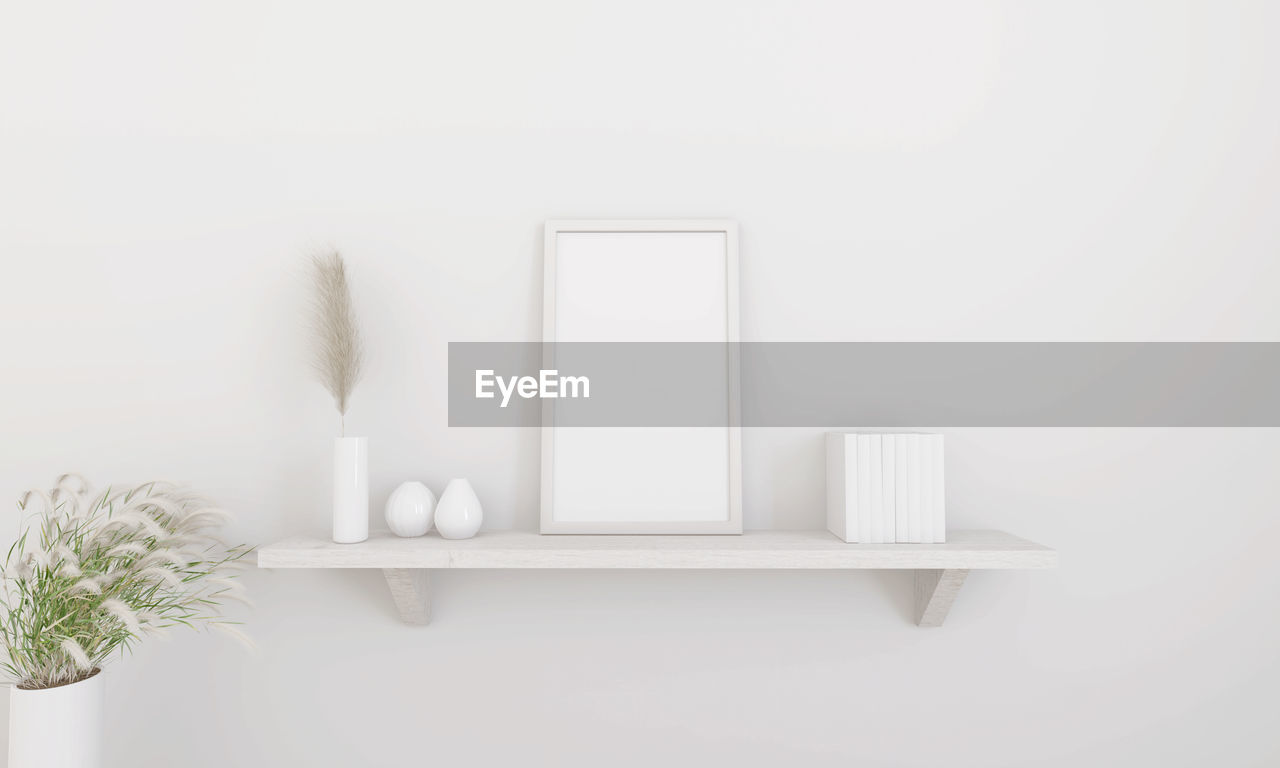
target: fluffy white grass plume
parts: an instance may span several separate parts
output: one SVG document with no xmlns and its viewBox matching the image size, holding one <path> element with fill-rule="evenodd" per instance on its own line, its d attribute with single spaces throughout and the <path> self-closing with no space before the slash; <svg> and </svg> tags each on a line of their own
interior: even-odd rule
<svg viewBox="0 0 1280 768">
<path fill-rule="evenodd" d="M 212 533 L 228 516 L 188 489 L 154 482 L 117 492 L 92 493 L 82 478 L 70 475 L 59 478 L 53 490 L 28 492 L 18 505 L 24 513 L 24 529 L 5 560 L 0 639 L 8 652 L 2 668 L 23 688 L 43 688 L 86 679 L 118 651 L 126 650 L 144 636 L 161 635 L 176 626 L 216 628 L 240 640 L 244 637 L 221 612 L 226 602 L 245 602 L 238 582 L 233 581 L 248 547 L 223 547 Z"/>
<path fill-rule="evenodd" d="M 136 634 L 140 632 L 140 623 L 137 614 L 124 603 L 120 600 L 112 598 L 104 600 L 101 605 L 102 609 L 122 622 L 130 632 Z"/>
<path fill-rule="evenodd" d="M 100 529 L 100 533 L 105 534 L 114 528 L 129 529 L 141 529 L 153 537 L 166 537 L 169 532 L 153 517 L 141 511 L 135 510 L 113 515 Z"/>
<path fill-rule="evenodd" d="M 364 357 L 364 350 L 350 293 L 344 260 L 336 250 L 314 255 L 312 261 L 315 292 L 313 325 L 314 335 L 314 366 L 321 382 L 333 397 L 345 433 L 345 418 L 351 394 L 361 375 Z"/>
<path fill-rule="evenodd" d="M 144 567 L 148 567 L 152 565 L 169 565 L 178 570 L 185 568 L 188 563 L 190 556 L 179 550 L 166 548 L 157 550 L 147 553 L 139 560 L 139 564 Z"/>
<path fill-rule="evenodd" d="M 179 574 L 173 572 L 170 569 L 158 566 L 143 568 L 137 572 L 137 577 L 139 581 L 150 581 L 167 586 L 173 589 L 177 590 L 182 588 L 183 582 Z"/>
<path fill-rule="evenodd" d="M 101 585 L 94 579 L 83 579 L 77 582 L 70 588 L 70 592 L 74 594 L 101 594 L 102 590 Z"/>
<path fill-rule="evenodd" d="M 227 622 L 213 622 L 211 625 L 212 629 L 226 635 L 246 648 L 251 650 L 255 647 L 252 639 L 237 626 L 233 623 Z"/>
<path fill-rule="evenodd" d="M 145 545 L 139 542 L 131 541 L 127 541 L 110 549 L 106 554 L 109 557 L 142 557 L 147 555 L 149 550 Z"/>
<path fill-rule="evenodd" d="M 71 660 L 77 670 L 84 672 L 92 670 L 92 661 L 84 650 L 73 638 L 67 637 L 60 642 L 59 647 Z"/>
</svg>

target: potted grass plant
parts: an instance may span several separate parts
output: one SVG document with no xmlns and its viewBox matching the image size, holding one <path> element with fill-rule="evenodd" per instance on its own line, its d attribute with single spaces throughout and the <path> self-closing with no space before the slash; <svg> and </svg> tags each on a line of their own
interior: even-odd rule
<svg viewBox="0 0 1280 768">
<path fill-rule="evenodd" d="M 248 642 L 235 623 L 222 616 L 221 606 L 229 601 L 247 602 L 234 578 L 249 547 L 227 547 L 214 534 L 228 516 L 196 494 L 177 486 L 157 483 L 93 493 L 81 478 L 64 475 L 49 492 L 31 491 L 20 502 L 25 527 L 7 554 L 3 574 L 1 638 L 6 654 L 2 667 L 11 679 L 9 750 L 9 768 L 95 768 L 102 764 L 102 668 L 110 659 L 149 636 L 164 635 L 174 627 L 211 628 Z"/>
</svg>

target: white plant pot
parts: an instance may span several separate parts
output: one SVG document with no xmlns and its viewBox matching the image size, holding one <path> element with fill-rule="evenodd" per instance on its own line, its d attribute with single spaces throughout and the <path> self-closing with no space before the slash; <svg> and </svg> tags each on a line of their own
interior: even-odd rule
<svg viewBox="0 0 1280 768">
<path fill-rule="evenodd" d="M 10 701 L 8 763 L 9 768 L 100 768 L 104 765 L 102 752 L 104 707 L 103 702 L 103 675 L 99 672 L 86 680 L 49 689 L 25 690 L 15 686 L 11 688 Z"/>
<path fill-rule="evenodd" d="M 415 537 L 424 535 L 431 529 L 436 505 L 436 498 L 429 488 L 419 481 L 406 481 L 394 490 L 388 499 L 385 510 L 385 518 L 388 526 L 392 533 L 401 537 Z"/>
<path fill-rule="evenodd" d="M 436 507 L 435 514 L 435 525 L 441 536 L 447 539 L 464 539 L 472 537 L 479 531 L 482 521 L 482 509 L 478 498 L 469 482 L 464 479 L 454 479 L 449 482 Z"/>
<path fill-rule="evenodd" d="M 356 543 L 368 539 L 369 505 L 367 437 L 343 437 L 336 439 L 335 445 L 333 475 L 333 541 L 337 543 Z"/>
</svg>

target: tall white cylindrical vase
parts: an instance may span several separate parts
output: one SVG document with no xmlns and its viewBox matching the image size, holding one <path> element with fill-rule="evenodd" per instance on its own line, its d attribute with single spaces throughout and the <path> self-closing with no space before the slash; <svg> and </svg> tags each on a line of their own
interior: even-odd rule
<svg viewBox="0 0 1280 768">
<path fill-rule="evenodd" d="M 10 700 L 8 768 L 101 768 L 103 764 L 103 675 L 99 672 L 86 680 L 53 688 L 26 691 L 16 686 L 11 688 Z"/>
<path fill-rule="evenodd" d="M 369 503 L 367 437 L 342 437 L 336 439 L 334 457 L 333 482 L 333 541 L 337 543 L 356 543 L 368 539 Z"/>
</svg>

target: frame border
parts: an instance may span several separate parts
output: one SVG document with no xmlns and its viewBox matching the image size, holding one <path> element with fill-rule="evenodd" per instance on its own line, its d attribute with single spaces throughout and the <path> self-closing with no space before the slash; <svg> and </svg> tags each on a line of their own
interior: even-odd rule
<svg viewBox="0 0 1280 768">
<path fill-rule="evenodd" d="M 737 222 L 729 219 L 697 219 L 593 220 L 565 219 L 546 221 L 544 227 L 543 368 L 556 368 L 553 351 L 556 338 L 556 237 L 563 232 L 720 232 L 726 235 L 726 298 L 728 358 L 728 519 L 724 521 L 558 521 L 554 519 L 554 426 L 554 403 L 544 400 L 542 413 L 541 452 L 540 533 L 545 534 L 742 534 L 742 494 L 740 400 L 740 365 L 738 345 L 740 332 L 739 294 L 739 239 Z"/>
</svg>

